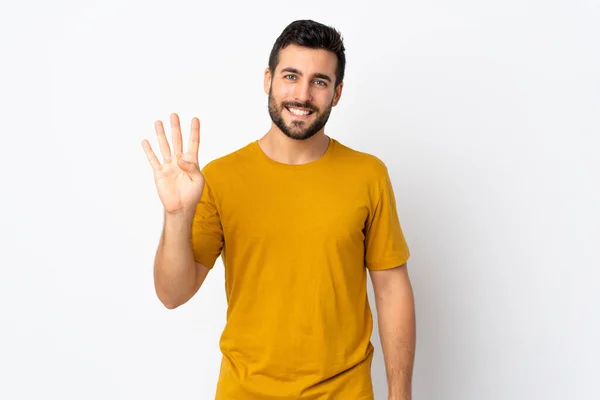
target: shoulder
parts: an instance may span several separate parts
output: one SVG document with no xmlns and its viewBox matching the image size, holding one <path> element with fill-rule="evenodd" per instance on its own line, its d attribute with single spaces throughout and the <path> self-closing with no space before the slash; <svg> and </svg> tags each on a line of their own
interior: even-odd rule
<svg viewBox="0 0 600 400">
<path fill-rule="evenodd" d="M 357 150 L 343 144 L 336 140 L 336 152 L 339 160 L 343 165 L 354 173 L 363 176 L 370 181 L 379 181 L 385 178 L 388 174 L 388 169 L 386 164 L 381 158 L 374 154 Z"/>
<path fill-rule="evenodd" d="M 204 165 L 201 170 L 207 180 L 219 180 L 221 177 L 225 177 L 229 174 L 247 166 L 252 162 L 252 143 L 250 143 L 229 153 L 214 159 Z"/>
</svg>

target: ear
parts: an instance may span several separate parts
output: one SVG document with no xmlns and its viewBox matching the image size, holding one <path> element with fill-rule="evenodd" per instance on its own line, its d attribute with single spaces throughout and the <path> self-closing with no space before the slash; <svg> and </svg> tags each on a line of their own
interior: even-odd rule
<svg viewBox="0 0 600 400">
<path fill-rule="evenodd" d="M 334 98 L 333 100 L 332 107 L 335 107 L 338 103 L 341 97 L 344 83 L 342 81 L 336 88 L 334 94 Z"/>
<path fill-rule="evenodd" d="M 272 76 L 270 72 L 270 70 L 268 67 L 265 69 L 264 76 L 264 88 L 265 94 L 269 94 L 271 86 Z"/>
</svg>

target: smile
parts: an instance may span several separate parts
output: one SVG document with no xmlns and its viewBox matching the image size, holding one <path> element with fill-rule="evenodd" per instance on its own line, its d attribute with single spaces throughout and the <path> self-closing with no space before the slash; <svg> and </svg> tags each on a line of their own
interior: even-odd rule
<svg viewBox="0 0 600 400">
<path fill-rule="evenodd" d="M 307 117 L 313 113 L 313 111 L 295 108 L 293 107 L 285 107 L 290 113 L 291 114 L 296 117 Z"/>
</svg>

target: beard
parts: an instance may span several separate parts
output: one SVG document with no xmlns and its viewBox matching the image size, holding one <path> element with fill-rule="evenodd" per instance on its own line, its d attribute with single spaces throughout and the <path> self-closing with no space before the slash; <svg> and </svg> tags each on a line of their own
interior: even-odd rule
<svg viewBox="0 0 600 400">
<path fill-rule="evenodd" d="M 295 140 L 306 140 L 313 136 L 323 128 L 327 122 L 332 109 L 333 102 L 322 112 L 316 107 L 310 103 L 290 102 L 285 102 L 278 106 L 271 90 L 269 91 L 268 104 L 269 114 L 274 124 L 288 137 Z M 316 118 L 308 125 L 308 121 L 292 120 L 287 126 L 283 118 L 283 113 L 287 112 L 286 107 L 294 107 L 303 108 L 312 111 Z"/>
</svg>

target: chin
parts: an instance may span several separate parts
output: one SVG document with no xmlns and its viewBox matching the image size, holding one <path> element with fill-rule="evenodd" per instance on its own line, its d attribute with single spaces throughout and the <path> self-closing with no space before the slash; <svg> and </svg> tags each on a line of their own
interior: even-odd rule
<svg viewBox="0 0 600 400">
<path fill-rule="evenodd" d="M 298 131 L 288 129 L 287 132 L 284 132 L 285 135 L 293 139 L 298 140 L 306 140 L 310 138 L 316 134 L 316 132 L 311 134 L 311 133 L 306 130 Z"/>
</svg>

